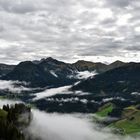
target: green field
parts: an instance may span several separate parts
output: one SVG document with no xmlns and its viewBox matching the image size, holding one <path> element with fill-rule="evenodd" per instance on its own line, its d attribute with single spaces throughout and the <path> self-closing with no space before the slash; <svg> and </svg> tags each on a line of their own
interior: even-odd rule
<svg viewBox="0 0 140 140">
<path fill-rule="evenodd" d="M 136 133 L 140 132 L 140 110 L 137 110 L 134 106 L 130 106 L 132 107 L 125 108 L 122 115 L 122 119 L 116 122 L 111 126 L 113 126 L 122 130 L 124 134 L 129 134 Z"/>
<path fill-rule="evenodd" d="M 140 133 L 140 110 L 136 108 L 138 107 L 136 106 L 131 106 L 123 109 L 121 117 L 116 121 L 108 125 L 108 127 L 115 128 L 120 131 L 117 132 L 121 132 L 120 133 L 125 135 L 128 134 Z M 107 117 L 109 112 L 111 112 L 113 110 L 114 106 L 112 103 L 108 103 L 99 108 L 98 112 L 96 114 L 97 116 L 102 117 Z M 99 120 L 102 121 L 102 119 Z"/>
<path fill-rule="evenodd" d="M 113 108 L 113 104 L 111 103 L 107 103 L 109 104 L 106 104 L 102 107 L 100 108 L 96 114 L 97 115 L 101 117 L 107 117 L 109 115 L 107 114 L 111 112 Z"/>
</svg>

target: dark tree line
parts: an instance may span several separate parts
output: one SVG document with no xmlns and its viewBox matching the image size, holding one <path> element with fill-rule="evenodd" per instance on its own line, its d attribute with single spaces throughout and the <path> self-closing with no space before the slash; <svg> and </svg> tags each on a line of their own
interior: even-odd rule
<svg viewBox="0 0 140 140">
<path fill-rule="evenodd" d="M 21 124 L 18 124 L 18 118 L 21 114 L 26 113 L 30 114 L 31 111 L 29 107 L 27 107 L 23 104 L 15 104 L 14 106 L 4 105 L 3 108 L 0 113 L 4 113 L 5 115 L 4 117 L 0 117 L 0 140 L 25 140 L 24 136 L 21 130 L 18 129 L 18 126 Z"/>
</svg>

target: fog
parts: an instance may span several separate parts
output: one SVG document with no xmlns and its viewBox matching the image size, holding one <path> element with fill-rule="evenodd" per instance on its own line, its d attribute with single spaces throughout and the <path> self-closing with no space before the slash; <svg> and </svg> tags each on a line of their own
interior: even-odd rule
<svg viewBox="0 0 140 140">
<path fill-rule="evenodd" d="M 138 92 L 132 92 L 131 95 L 133 95 L 140 96 L 140 93 Z"/>
<path fill-rule="evenodd" d="M 8 80 L 10 81 L 2 80 L 0 80 L 0 90 L 5 90 L 9 91 L 13 93 L 21 93 L 23 91 L 30 91 L 35 89 L 31 88 L 28 88 L 22 85 L 26 85 L 29 84 L 25 82 L 13 81 Z"/>
<path fill-rule="evenodd" d="M 96 71 L 75 71 L 75 74 L 67 76 L 69 77 L 67 78 L 73 78 L 81 80 L 82 79 L 86 79 L 90 77 L 93 77 L 98 74 Z"/>
<path fill-rule="evenodd" d="M 32 100 L 38 100 L 43 98 L 52 96 L 58 94 L 69 94 L 74 93 L 68 90 L 73 86 L 71 85 L 69 86 L 65 86 L 56 88 L 46 89 L 45 91 L 37 93 L 36 95 L 35 93 L 36 97 Z M 86 79 L 90 77 L 92 77 L 98 74 L 97 73 L 96 71 L 88 72 L 90 71 L 84 71 L 82 72 L 77 72 L 77 76 L 76 74 L 75 78 L 80 79 Z M 81 91 L 78 91 L 78 94 L 81 94 Z M 82 95 L 85 94 L 89 94 L 87 93 L 83 93 L 82 91 Z M 76 82 L 75 85 L 79 83 L 80 82 Z M 74 76 L 73 74 L 72 76 Z"/>
<path fill-rule="evenodd" d="M 109 97 L 111 98 L 106 98 L 102 99 L 102 103 L 105 102 L 103 103 L 108 102 L 114 100 L 126 101 L 124 100 L 127 100 L 121 97 Z"/>
<path fill-rule="evenodd" d="M 134 138 L 127 136 L 121 136 L 113 134 L 110 129 L 104 128 L 99 127 L 98 125 L 93 122 L 93 118 L 91 114 L 67 114 L 49 113 L 43 112 L 36 109 L 32 109 L 33 118 L 28 128 L 26 128 L 26 135 L 27 133 L 33 136 L 31 137 L 34 138 L 40 138 L 40 140 L 98 140 L 139 140 L 139 136 L 138 138 Z M 1 107 L 5 104 L 11 104 L 18 103 L 21 101 L 17 101 L 5 100 L 0 99 L 0 107 Z"/>
<path fill-rule="evenodd" d="M 70 86 L 64 86 L 62 87 L 55 88 L 47 89 L 45 91 L 37 93 L 36 95 L 35 93 L 36 97 L 32 100 L 38 100 L 43 98 L 52 96 L 58 94 L 68 94 L 73 93 L 67 90 L 72 87 Z"/>
<path fill-rule="evenodd" d="M 21 103 L 21 101 L 11 100 L 4 99 L 0 99 L 0 108 L 4 107 L 2 106 L 4 105 L 8 105 L 6 104 L 12 105 L 16 103 Z"/>
<path fill-rule="evenodd" d="M 60 94 L 75 94 L 80 96 L 81 95 L 86 95 L 91 93 L 80 91 L 75 91 L 75 92 L 68 90 L 73 86 L 71 85 L 67 86 L 66 86 L 54 88 L 47 89 L 43 91 L 39 92 L 35 94 L 33 94 L 37 97 L 33 98 L 33 100 L 37 100 L 47 97 L 49 97 Z M 76 85 L 78 83 L 80 83 L 78 82 L 76 83 L 74 84 Z"/>
<path fill-rule="evenodd" d="M 90 71 L 92 72 L 88 71 L 80 71 L 82 72 L 78 72 L 76 76 L 76 78 L 81 79 L 86 79 L 90 77 L 92 77 L 98 74 L 97 73 L 96 71 Z"/>
<path fill-rule="evenodd" d="M 80 114 L 58 114 L 56 113 L 50 114 L 36 110 L 33 110 L 33 119 L 29 128 L 28 127 L 28 132 L 33 135 L 41 139 L 42 140 L 98 140 L 137 140 L 140 138 L 132 138 L 128 136 L 127 137 L 123 137 L 118 135 L 112 134 L 110 130 L 101 128 L 94 123 L 93 122 L 90 116 L 89 118 L 88 115 Z"/>
</svg>

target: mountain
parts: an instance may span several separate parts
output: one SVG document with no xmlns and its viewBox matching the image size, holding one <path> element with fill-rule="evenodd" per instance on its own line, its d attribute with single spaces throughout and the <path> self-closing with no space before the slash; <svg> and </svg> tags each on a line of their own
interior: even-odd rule
<svg viewBox="0 0 140 140">
<path fill-rule="evenodd" d="M 119 94 L 129 93 L 134 92 L 140 92 L 140 63 L 129 63 L 122 66 L 105 72 L 97 75 L 93 78 L 90 78 L 84 81 L 83 81 L 77 85 L 72 88 L 74 90 L 82 90 L 87 92 L 91 92 L 95 94 L 103 93 L 104 94 L 113 94 L 114 96 L 114 93 Z"/>
<path fill-rule="evenodd" d="M 43 87 L 47 85 L 49 85 L 47 86 L 53 85 L 57 83 L 58 84 L 62 84 L 59 81 L 59 79 L 48 71 L 49 70 L 42 69 L 44 68 L 39 65 L 35 64 L 30 61 L 24 61 L 26 62 L 22 62 L 15 67 L 13 71 L 7 74 L 7 75 L 2 77 L 3 80 L 13 80 L 24 81 L 30 83 L 30 86 L 36 87 L 35 86 Z"/>
<path fill-rule="evenodd" d="M 22 62 L 15 67 L 13 71 L 7 74 L 6 76 L 2 77 L 2 79 L 7 80 L 16 80 L 30 82 L 34 85 L 44 85 L 45 81 L 46 83 L 44 76 L 44 74 L 41 69 L 31 62 L 29 61 L 24 61 L 26 62 Z"/>
<path fill-rule="evenodd" d="M 1 78 L 3 80 L 13 80 L 24 81 L 29 83 L 29 86 L 36 87 L 54 86 L 54 87 L 66 85 L 71 84 L 77 81 L 75 78 L 70 78 L 67 76 L 72 74 L 72 68 L 68 68 L 70 67 L 69 64 L 56 60 L 52 58 L 46 58 L 48 59 L 43 59 L 37 62 L 37 61 L 35 62 L 27 61 L 19 63 L 11 72 Z"/>
<path fill-rule="evenodd" d="M 107 70 L 107 65 L 102 63 L 97 62 L 99 63 L 95 63 L 88 61 L 81 60 L 77 61 L 77 62 L 72 64 L 72 67 L 79 71 L 95 71 L 95 69 L 98 73 L 103 72 Z"/>
<path fill-rule="evenodd" d="M 13 80 L 24 81 L 30 83 L 30 86 L 37 87 L 53 86 L 55 87 L 67 85 L 72 84 L 75 82 L 79 81 L 78 77 L 76 76 L 80 73 L 78 72 L 88 71 L 90 72 L 95 71 L 98 73 L 102 73 L 111 69 L 124 65 L 124 63 L 122 62 L 116 62 L 109 65 L 108 65 L 101 63 L 95 63 L 88 61 L 80 60 L 75 63 L 71 64 L 69 63 L 65 63 L 61 61 L 59 61 L 50 57 L 48 58 L 39 60 L 31 61 L 26 61 L 22 62 L 15 66 L 5 66 L 5 69 L 7 68 L 7 71 L 5 70 L 5 75 L 4 75 L 0 78 L 3 80 Z"/>
<path fill-rule="evenodd" d="M 121 61 L 118 60 L 112 63 L 107 66 L 107 70 L 109 70 L 120 67 L 126 64 L 127 63 L 125 63 Z"/>
<path fill-rule="evenodd" d="M 0 76 L 7 74 L 13 70 L 15 66 L 16 65 L 10 65 L 4 64 L 0 64 Z"/>
<path fill-rule="evenodd" d="M 95 71 L 95 69 L 98 73 L 102 73 L 115 68 L 120 67 L 126 64 L 126 63 L 123 62 L 118 60 L 108 65 L 105 64 L 100 62 L 96 62 L 96 63 L 88 61 L 80 60 L 78 60 L 78 61 L 72 64 L 72 67 L 78 70 L 79 71 L 87 71 L 85 70 L 91 71 Z"/>
<path fill-rule="evenodd" d="M 45 70 L 43 71 L 48 71 L 56 77 L 60 78 L 61 79 L 66 78 L 70 75 L 72 75 L 74 71 L 75 71 L 77 70 L 72 67 L 71 68 L 71 64 L 65 63 L 61 61 L 59 61 L 50 57 L 46 59 L 42 59 L 38 65 L 42 68 Z"/>
</svg>

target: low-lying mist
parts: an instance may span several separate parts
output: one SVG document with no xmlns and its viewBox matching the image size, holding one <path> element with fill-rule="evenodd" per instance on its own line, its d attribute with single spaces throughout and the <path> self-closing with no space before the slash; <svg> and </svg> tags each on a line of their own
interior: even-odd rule
<svg viewBox="0 0 140 140">
<path fill-rule="evenodd" d="M 25 82 L 15 81 L 8 80 L 10 81 L 6 80 L 0 80 L 0 90 L 4 90 L 8 91 L 12 93 L 21 93 L 23 91 L 31 91 L 36 89 L 34 88 L 28 88 L 25 86 L 29 84 Z"/>
<path fill-rule="evenodd" d="M 90 71 L 92 72 L 88 71 L 80 71 L 82 72 L 78 72 L 76 76 L 77 79 L 86 79 L 90 77 L 93 77 L 98 74 L 96 71 Z"/>
<path fill-rule="evenodd" d="M 136 138 L 128 136 L 122 136 L 113 134 L 109 128 L 102 128 L 93 122 L 93 118 L 91 114 L 67 114 L 49 113 L 43 112 L 36 109 L 32 109 L 32 120 L 29 126 L 25 131 L 27 135 L 29 134 L 33 140 L 35 140 L 35 138 L 39 138 L 39 140 L 98 140 L 139 140 L 139 137 Z M 5 104 L 10 104 L 19 103 L 19 101 L 15 101 L 7 100 L 0 99 L 0 108 Z"/>
<path fill-rule="evenodd" d="M 70 94 L 71 92 L 67 90 L 72 87 L 70 86 L 62 86 L 64 87 L 53 88 L 44 90 L 44 91 L 34 94 L 37 96 L 32 100 L 38 100 L 43 98 L 52 96 L 58 94 Z"/>
<path fill-rule="evenodd" d="M 21 101 L 17 101 L 4 99 L 0 99 L 0 108 L 4 107 L 2 106 L 4 105 L 8 105 L 6 104 L 12 105 L 17 103 L 21 103 Z"/>
<path fill-rule="evenodd" d="M 33 110 L 33 119 L 30 126 L 29 125 L 28 132 L 32 135 L 43 140 L 98 140 L 137 140 L 140 138 L 133 138 L 128 136 L 126 137 L 121 136 L 111 133 L 111 130 L 107 129 L 100 128 L 97 124 L 93 123 L 93 121 L 90 117 L 86 117 L 89 115 L 81 114 L 58 114 L 56 113 L 50 114 L 37 110 Z"/>
</svg>

